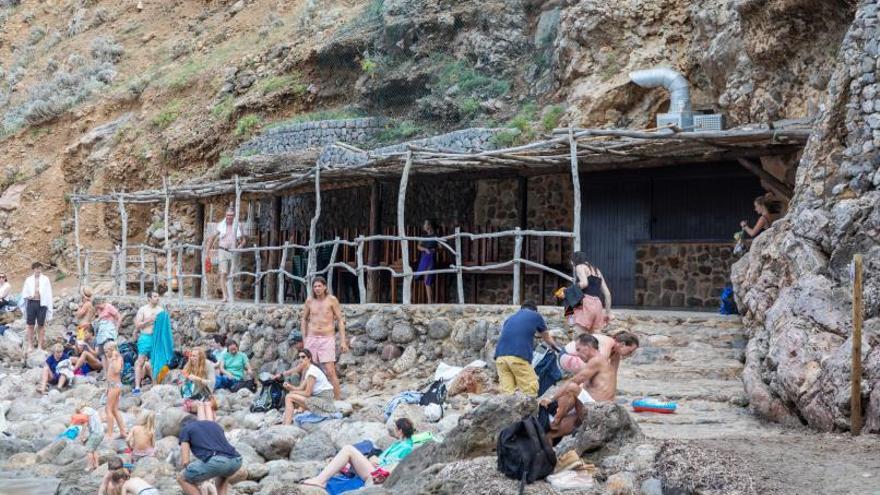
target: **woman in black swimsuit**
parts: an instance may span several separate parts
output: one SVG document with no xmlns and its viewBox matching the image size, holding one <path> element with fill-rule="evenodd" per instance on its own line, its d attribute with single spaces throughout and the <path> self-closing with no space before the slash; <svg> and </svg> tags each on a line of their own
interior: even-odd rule
<svg viewBox="0 0 880 495">
<path fill-rule="evenodd" d="M 586 254 L 580 250 L 572 254 L 571 263 L 575 273 L 576 282 L 583 292 L 584 296 L 580 306 L 576 307 L 568 322 L 583 331 L 587 331 L 591 333 L 602 330 L 611 318 L 611 295 L 600 270 L 588 262 Z"/>
</svg>

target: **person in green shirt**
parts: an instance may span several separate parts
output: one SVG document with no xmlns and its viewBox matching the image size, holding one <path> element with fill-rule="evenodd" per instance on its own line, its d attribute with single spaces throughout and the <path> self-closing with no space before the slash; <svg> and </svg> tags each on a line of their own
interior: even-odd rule
<svg viewBox="0 0 880 495">
<path fill-rule="evenodd" d="M 401 418 L 395 421 L 395 436 L 399 439 L 381 453 L 375 462 L 369 459 L 351 445 L 344 446 L 339 452 L 321 472 L 318 476 L 302 481 L 300 484 L 324 488 L 331 477 L 338 473 L 345 465 L 350 464 L 358 476 L 366 482 L 377 468 L 391 468 L 410 454 L 414 448 L 412 438 L 414 431 L 414 426 L 408 418 Z"/>
<path fill-rule="evenodd" d="M 228 350 L 218 362 L 219 367 L 215 382 L 215 389 L 231 388 L 238 382 L 244 379 L 246 373 L 248 378 L 253 377 L 253 371 L 251 367 L 247 356 L 239 350 L 237 342 L 233 341 L 228 341 Z"/>
</svg>

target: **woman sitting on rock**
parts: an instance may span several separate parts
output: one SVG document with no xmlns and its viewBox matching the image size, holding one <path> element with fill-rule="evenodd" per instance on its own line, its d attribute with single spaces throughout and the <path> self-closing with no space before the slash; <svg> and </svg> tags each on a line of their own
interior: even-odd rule
<svg viewBox="0 0 880 495">
<path fill-rule="evenodd" d="M 301 374 L 300 385 L 296 387 L 288 383 L 283 384 L 288 393 L 285 399 L 285 409 L 283 423 L 287 425 L 291 424 L 294 414 L 308 410 L 317 414 L 328 415 L 335 413 L 333 387 L 324 373 L 320 368 L 312 363 L 312 353 L 307 349 L 303 349 L 298 354 L 299 364 L 291 371 Z"/>
<path fill-rule="evenodd" d="M 366 457 L 354 447 L 350 445 L 343 447 L 340 451 L 321 472 L 318 476 L 305 480 L 300 484 L 324 488 L 331 477 L 339 473 L 342 468 L 350 464 L 358 476 L 365 481 L 371 478 L 383 477 L 388 475 L 388 471 L 412 452 L 413 446 L 412 436 L 414 432 L 414 426 L 408 418 L 400 418 L 395 421 L 395 435 L 398 440 L 381 453 L 375 462 Z M 378 472 L 380 468 L 385 472 Z"/>
<path fill-rule="evenodd" d="M 74 370 L 75 374 L 86 376 L 92 371 L 99 371 L 103 369 L 103 364 L 98 356 L 96 348 L 94 330 L 89 326 L 84 329 L 84 339 L 76 341 L 76 349 L 79 354 L 74 363 Z"/>
<path fill-rule="evenodd" d="M 55 344 L 52 348 L 52 352 L 46 359 L 42 374 L 41 384 L 37 387 L 37 391 L 43 394 L 47 394 L 47 386 L 50 384 L 56 385 L 60 391 L 68 380 L 67 376 L 61 373 L 58 369 L 58 364 L 69 359 L 69 355 L 65 352 L 62 344 Z"/>
<path fill-rule="evenodd" d="M 195 347 L 191 350 L 189 358 L 182 372 L 182 376 L 185 380 L 181 389 L 181 395 L 187 402 L 187 411 L 196 413 L 199 420 L 217 421 L 214 409 L 213 391 L 215 380 L 214 367 L 206 362 L 206 357 L 204 349 L 200 347 Z"/>
</svg>

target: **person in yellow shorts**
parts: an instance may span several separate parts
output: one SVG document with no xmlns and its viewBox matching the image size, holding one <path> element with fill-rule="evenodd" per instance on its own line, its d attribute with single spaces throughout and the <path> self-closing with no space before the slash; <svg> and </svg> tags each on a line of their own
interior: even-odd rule
<svg viewBox="0 0 880 495">
<path fill-rule="evenodd" d="M 528 395 L 537 396 L 539 384 L 537 375 L 531 365 L 534 349 L 534 338 L 537 334 L 554 349 L 558 347 L 547 329 L 544 319 L 537 311 L 536 304 L 527 301 L 521 307 L 519 311 L 510 317 L 504 322 L 495 352 L 495 362 L 501 388 L 503 393 L 510 394 L 514 393 L 517 389 Z"/>
</svg>

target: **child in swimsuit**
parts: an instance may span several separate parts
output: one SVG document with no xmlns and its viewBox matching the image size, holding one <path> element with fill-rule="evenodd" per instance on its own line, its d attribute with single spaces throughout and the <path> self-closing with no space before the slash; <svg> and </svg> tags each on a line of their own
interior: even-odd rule
<svg viewBox="0 0 880 495">
<path fill-rule="evenodd" d="M 104 347 L 107 363 L 107 391 L 106 414 L 107 426 L 105 439 L 109 440 L 113 439 L 114 421 L 119 429 L 119 438 L 125 439 L 127 435 L 124 420 L 118 408 L 119 401 L 122 390 L 121 374 L 123 366 L 123 359 L 117 348 L 115 341 L 108 341 Z"/>
<path fill-rule="evenodd" d="M 138 424 L 133 427 L 128 436 L 127 443 L 132 450 L 131 459 L 132 463 L 135 463 L 142 458 L 155 455 L 155 444 L 154 440 L 155 432 L 155 413 L 151 411 L 145 411 L 139 418 Z"/>
</svg>

